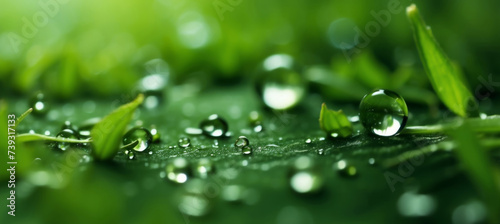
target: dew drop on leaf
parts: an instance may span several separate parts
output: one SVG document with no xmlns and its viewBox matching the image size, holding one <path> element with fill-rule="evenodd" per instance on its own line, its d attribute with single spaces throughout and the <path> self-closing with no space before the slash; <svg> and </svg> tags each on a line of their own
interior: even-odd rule
<svg viewBox="0 0 500 224">
<path fill-rule="evenodd" d="M 216 114 L 211 114 L 207 119 L 203 120 L 200 124 L 200 128 L 205 135 L 211 137 L 221 137 L 225 136 L 225 135 L 228 130 L 228 125 L 226 121 L 222 118 Z"/>
<path fill-rule="evenodd" d="M 55 136 L 59 138 L 72 139 L 79 139 L 75 131 L 70 129 L 64 129 Z M 62 151 L 66 151 L 71 145 L 73 143 L 63 142 L 57 142 L 56 145 L 57 148 Z"/>
<path fill-rule="evenodd" d="M 305 82 L 302 76 L 297 71 L 297 69 L 293 59 L 290 55 L 282 54 L 276 54 L 270 56 L 264 60 L 261 73 L 257 82 L 257 92 L 262 98 L 264 104 L 270 108 L 277 110 L 284 110 L 289 109 L 297 105 L 302 99 L 306 91 Z"/>
<path fill-rule="evenodd" d="M 370 132 L 379 136 L 391 136 L 395 135 L 403 129 L 406 124 L 408 117 L 408 108 L 403 98 L 398 94 L 392 91 L 380 89 L 366 95 L 365 95 L 360 104 L 360 119 L 364 127 Z"/>
<path fill-rule="evenodd" d="M 139 128 L 134 128 L 130 130 L 124 135 L 123 140 L 123 145 L 127 145 L 137 140 L 138 144 L 132 148 L 134 150 L 138 152 L 143 152 L 148 149 L 152 142 L 152 136 L 150 132 L 146 129 L 141 127 Z"/>
<path fill-rule="evenodd" d="M 236 141 L 234 144 L 235 147 L 241 148 L 249 145 L 249 141 L 247 137 L 245 136 L 240 136 Z"/>
<path fill-rule="evenodd" d="M 178 146 L 182 148 L 186 148 L 190 146 L 191 142 L 189 138 L 185 137 L 180 137 L 182 138 L 179 138 L 178 142 Z"/>
<path fill-rule="evenodd" d="M 176 183 L 183 183 L 187 181 L 191 176 L 192 171 L 189 162 L 184 158 L 175 158 L 167 164 L 166 169 L 166 175 L 169 180 Z"/>
</svg>

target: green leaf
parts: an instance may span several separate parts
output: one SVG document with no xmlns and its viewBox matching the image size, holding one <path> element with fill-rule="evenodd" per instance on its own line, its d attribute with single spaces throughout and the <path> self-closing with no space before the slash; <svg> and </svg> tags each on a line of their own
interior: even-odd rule
<svg viewBox="0 0 500 224">
<path fill-rule="evenodd" d="M 335 137 L 339 136 L 344 138 L 352 135 L 353 129 L 351 122 L 347 118 L 345 114 L 344 114 L 342 110 L 337 111 L 329 110 L 324 102 L 322 106 L 319 120 L 320 128 L 327 133 L 327 135 Z"/>
<path fill-rule="evenodd" d="M 43 141 L 41 140 L 60 142 L 75 143 L 89 143 L 93 141 L 90 139 L 86 139 L 82 140 L 66 138 L 56 137 L 39 134 L 33 133 L 27 133 L 23 134 L 20 134 L 16 136 L 16 141 L 19 142 L 41 141 Z"/>
<path fill-rule="evenodd" d="M 33 110 L 33 108 L 29 108 L 29 109 L 19 116 L 16 120 L 16 125 L 15 123 L 14 130 L 20 123 L 21 122 L 22 122 L 26 116 L 28 116 Z"/>
<path fill-rule="evenodd" d="M 110 114 L 105 117 L 99 122 L 95 125 L 91 131 L 91 136 L 93 140 L 93 144 L 94 148 L 93 153 L 96 159 L 105 160 L 111 159 L 117 152 L 119 148 L 126 127 L 130 121 L 136 108 L 143 102 L 144 98 L 143 94 L 139 94 L 135 100 L 118 108 Z"/>
<path fill-rule="evenodd" d="M 472 181 L 485 202 L 488 208 L 490 216 L 490 223 L 499 223 L 500 221 L 500 201 L 497 199 L 500 198 L 500 171 L 494 167 L 492 162 L 484 149 L 482 149 L 481 145 L 475 134 L 471 131 L 471 127 L 466 123 L 465 123 L 459 127 L 448 132 L 451 137 L 457 142 L 456 154 L 462 165 L 464 170 Z"/>
<path fill-rule="evenodd" d="M 407 9 L 407 15 L 413 28 L 415 40 L 423 66 L 434 89 L 441 100 L 451 111 L 458 115 L 463 117 L 470 116 L 478 116 L 479 114 L 477 104 L 473 96 L 461 79 L 461 73 L 448 58 L 441 48 L 431 32 L 431 28 L 427 26 L 419 13 L 415 4 L 411 4 Z"/>
</svg>

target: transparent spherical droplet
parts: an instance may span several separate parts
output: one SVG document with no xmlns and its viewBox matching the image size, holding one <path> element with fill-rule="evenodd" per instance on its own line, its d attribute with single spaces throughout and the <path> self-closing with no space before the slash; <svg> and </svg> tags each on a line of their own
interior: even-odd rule
<svg viewBox="0 0 500 224">
<path fill-rule="evenodd" d="M 228 130 L 228 126 L 227 122 L 216 114 L 212 114 L 206 119 L 200 123 L 200 128 L 205 135 L 211 137 L 223 137 L 226 133 Z"/>
<path fill-rule="evenodd" d="M 146 129 L 141 127 L 139 128 L 134 128 L 130 130 L 124 135 L 123 140 L 123 145 L 127 145 L 137 140 L 138 141 L 137 145 L 135 145 L 132 149 L 138 152 L 143 152 L 148 149 L 152 142 L 152 136 L 150 132 Z"/>
<path fill-rule="evenodd" d="M 187 181 L 191 176 L 192 172 L 189 162 L 184 158 L 175 158 L 167 164 L 166 169 L 167 178 L 171 181 L 177 183 L 183 183 Z"/>
<path fill-rule="evenodd" d="M 198 177 L 202 178 L 206 178 L 211 174 L 215 173 L 215 168 L 214 163 L 210 160 L 206 158 L 202 158 L 197 162 L 195 170 L 195 175 Z"/>
<path fill-rule="evenodd" d="M 295 192 L 300 193 L 314 193 L 318 192 L 322 189 L 323 185 L 323 178 L 318 175 L 317 173 L 310 170 L 304 170 L 296 172 L 292 175 L 289 182 L 291 187 Z"/>
<path fill-rule="evenodd" d="M 135 159 L 135 154 L 133 150 L 126 150 L 125 153 L 128 159 L 131 160 Z"/>
<path fill-rule="evenodd" d="M 313 141 L 310 139 L 306 139 L 305 142 L 307 144 L 309 144 Z"/>
<path fill-rule="evenodd" d="M 386 90 L 377 90 L 364 96 L 360 104 L 360 119 L 364 127 L 373 134 L 381 136 L 393 136 L 402 130 L 406 124 L 408 117 L 408 108 L 403 98 L 398 94 L 392 91 Z"/>
<path fill-rule="evenodd" d="M 375 166 L 376 162 L 375 158 L 369 158 L 368 160 L 368 164 L 373 166 L 374 164 Z"/>
<path fill-rule="evenodd" d="M 334 167 L 338 172 L 341 176 L 348 177 L 353 177 L 357 175 L 357 171 L 356 167 L 350 164 L 345 160 L 339 160 L 334 166 Z"/>
<path fill-rule="evenodd" d="M 72 130 L 76 133 L 77 133 L 77 129 L 78 130 L 76 126 L 69 121 L 65 121 L 61 128 L 61 130 L 68 129 Z"/>
<path fill-rule="evenodd" d="M 244 155 L 248 155 L 252 154 L 253 150 L 251 146 L 247 145 L 247 146 L 242 147 L 242 154 Z"/>
<path fill-rule="evenodd" d="M 285 54 L 275 54 L 277 55 L 272 55 L 265 59 L 263 64 L 261 73 L 257 82 L 257 90 L 265 105 L 273 109 L 280 110 L 284 110 L 289 109 L 297 105 L 302 99 L 306 91 L 305 79 L 298 73 L 292 57 Z"/>
<path fill-rule="evenodd" d="M 186 137 L 183 137 L 179 139 L 178 142 L 179 147 L 185 148 L 190 146 L 190 139 Z"/>
<path fill-rule="evenodd" d="M 66 139 L 79 139 L 78 136 L 74 130 L 68 129 L 64 129 L 56 135 L 56 137 Z M 68 149 L 71 145 L 73 143 L 63 142 L 58 142 L 57 141 L 56 146 L 59 150 L 64 151 Z"/>
<path fill-rule="evenodd" d="M 157 143 L 161 141 L 161 135 L 159 131 L 155 126 L 151 126 L 151 128 L 150 132 L 152 136 L 152 141 L 155 143 Z"/>
<path fill-rule="evenodd" d="M 44 94 L 40 92 L 38 92 L 32 97 L 30 101 L 30 105 L 33 109 L 32 114 L 37 115 L 46 115 L 49 110 L 49 105 L 48 105 Z"/>
<path fill-rule="evenodd" d="M 235 147 L 241 148 L 246 146 L 249 145 L 249 141 L 247 137 L 245 136 L 240 136 L 236 141 L 234 144 Z"/>
<path fill-rule="evenodd" d="M 293 162 L 288 172 L 289 182 L 290 187 L 296 192 L 302 194 L 317 193 L 323 189 L 324 183 L 323 178 L 318 171 L 317 167 L 314 162 L 313 159 L 307 156 L 300 156 Z"/>
</svg>

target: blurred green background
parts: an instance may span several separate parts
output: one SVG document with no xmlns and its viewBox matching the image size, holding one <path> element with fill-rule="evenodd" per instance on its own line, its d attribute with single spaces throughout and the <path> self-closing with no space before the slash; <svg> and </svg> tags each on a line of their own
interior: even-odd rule
<svg viewBox="0 0 500 224">
<path fill-rule="evenodd" d="M 159 72 L 168 77 L 168 106 L 155 110 L 141 110 L 138 116 L 147 128 L 155 124 L 163 133 L 163 142 L 153 146 L 154 155 L 130 161 L 120 154 L 110 163 L 93 162 L 88 153 L 71 151 L 61 154 L 46 150 L 55 146 L 42 143 L 19 145 L 18 161 L 25 161 L 18 166 L 19 190 L 18 223 L 86 223 L 97 220 L 101 223 L 123 222 L 130 223 L 164 222 L 183 223 L 285 223 L 448 223 L 464 223 L 485 222 L 485 209 L 471 183 L 461 171 L 451 153 L 443 150 L 426 158 L 426 162 L 393 193 L 389 189 L 383 175 L 385 169 L 367 164 L 368 158 L 387 159 L 420 146 L 413 143 L 418 140 L 429 146 L 444 141 L 444 136 L 396 136 L 392 138 L 372 138 L 358 133 L 353 139 L 336 142 L 319 140 L 325 135 L 318 127 L 317 120 L 321 102 L 333 103 L 335 109 L 343 109 L 347 115 L 356 115 L 360 98 L 373 88 L 387 88 L 399 92 L 410 105 L 410 124 L 428 124 L 447 118 L 422 69 L 405 10 L 409 4 L 415 3 L 447 55 L 460 66 L 472 92 L 479 98 L 483 112 L 492 113 L 495 109 L 497 83 L 489 90 L 481 80 L 500 80 L 500 45 L 499 41 L 500 1 L 492 0 L 470 1 L 371 1 L 367 0 L 333 1 L 198 0 L 116 1 L 42 0 L 38 1 L 3 1 L 0 10 L 0 93 L 9 105 L 9 112 L 21 113 L 29 106 L 27 100 L 40 90 L 52 101 L 57 116 L 37 117 L 31 115 L 19 127 L 20 132 L 57 133 L 65 118 L 79 125 L 87 118 L 103 116 L 135 94 L 141 78 Z M 228 202 L 218 196 L 210 200 L 212 212 L 203 217 L 188 217 L 179 212 L 177 197 L 184 194 L 187 187 L 165 182 L 161 176 L 168 159 L 182 155 L 194 163 L 200 158 L 211 158 L 218 170 L 217 177 L 229 182 L 221 184 L 213 179 L 192 183 L 204 187 L 214 183 L 222 190 L 228 184 L 258 191 L 254 204 L 244 201 Z M 309 90 L 302 103 L 296 110 L 281 112 L 262 110 L 262 102 L 254 95 L 253 83 L 260 77 L 259 67 L 265 58 L 274 54 L 290 54 L 299 66 L 299 72 Z M 187 153 L 167 147 L 177 145 L 178 138 L 185 135 L 184 128 L 196 125 L 210 113 L 218 113 L 225 117 L 234 133 L 249 128 L 245 116 L 258 109 L 264 117 L 266 132 L 247 134 L 252 145 L 264 148 L 248 160 L 225 150 L 233 147 L 233 139 L 221 141 L 219 149 L 211 148 L 214 140 L 201 137 L 192 138 L 193 146 L 209 146 L 205 149 Z M 292 160 L 304 153 L 314 158 L 324 181 L 325 191 L 315 196 L 299 195 L 291 191 L 287 177 Z M 332 171 L 332 162 L 347 158 L 358 168 L 359 179 L 343 178 Z M 422 209 L 431 203 L 436 207 L 430 217 L 410 214 L 417 201 Z M 146 63 L 159 58 L 166 61 L 152 68 Z M 304 138 L 311 138 L 313 143 L 305 147 Z M 10 223 L 6 214 L 2 213 L 0 220 Z M 239 108 L 239 118 L 231 108 Z M 363 130 L 358 122 L 354 130 Z M 239 173 L 231 180 L 231 172 Z M 85 110 L 89 104 L 95 109 Z M 390 169 L 397 174 L 397 166 Z M 397 13 L 389 12 L 395 6 Z M 2 196 L 7 194 L 3 185 Z"/>
<path fill-rule="evenodd" d="M 137 80 L 146 75 L 143 64 L 154 58 L 163 58 L 170 67 L 171 83 L 181 83 L 195 80 L 209 87 L 211 83 L 233 83 L 251 78 L 258 64 L 267 56 L 277 53 L 291 54 L 305 68 L 316 65 L 323 65 L 331 68 L 341 76 L 348 77 L 348 83 L 377 82 L 368 78 L 377 75 L 372 66 L 361 70 L 359 79 L 350 79 L 358 64 L 342 65 L 352 59 L 356 62 L 360 55 L 371 54 L 373 59 L 366 59 L 380 66 L 393 79 L 403 67 L 410 66 L 417 76 L 423 76 L 405 11 L 410 2 L 406 0 L 382 1 L 311 1 L 299 0 L 290 2 L 276 1 L 215 0 L 209 1 L 162 0 L 137 2 L 56 0 L 35 3 L 30 1 L 6 1 L 0 9 L 0 69 L 1 91 L 5 94 L 33 94 L 37 89 L 61 99 L 83 96 L 114 97 L 133 88 Z M 417 1 L 419 7 L 448 56 L 462 66 L 472 87 L 479 84 L 478 77 L 492 74 L 496 77 L 500 70 L 498 65 L 500 45 L 497 38 L 500 34 L 497 24 L 499 1 L 487 0 L 476 2 L 447 0 L 443 1 Z M 348 46 L 358 45 L 348 61 L 342 49 L 341 42 L 346 42 Z M 380 13 L 389 9 L 393 3 L 398 10 L 386 17 Z M 355 28 L 367 34 L 368 39 L 362 39 Z M 380 87 L 388 82 L 379 82 L 372 85 Z M 383 25 L 373 13 L 380 15 Z M 378 30 L 372 23 L 377 22 Z"/>
</svg>

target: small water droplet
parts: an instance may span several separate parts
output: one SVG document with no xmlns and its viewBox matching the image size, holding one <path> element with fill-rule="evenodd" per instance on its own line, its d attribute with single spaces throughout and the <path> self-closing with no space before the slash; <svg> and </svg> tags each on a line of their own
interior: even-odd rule
<svg viewBox="0 0 500 224">
<path fill-rule="evenodd" d="M 30 101 L 30 105 L 33 109 L 32 114 L 37 115 L 46 115 L 49 110 L 49 106 L 46 101 L 45 96 L 43 93 L 39 92 L 32 97 Z"/>
<path fill-rule="evenodd" d="M 123 138 L 123 145 L 127 145 L 137 140 L 138 144 L 132 148 L 134 150 L 138 152 L 143 152 L 148 149 L 151 144 L 152 140 L 152 136 L 150 132 L 146 129 L 141 127 L 139 128 L 133 128 L 126 133 Z"/>
<path fill-rule="evenodd" d="M 133 150 L 126 150 L 125 153 L 126 154 L 128 159 L 131 160 L 135 159 L 135 154 Z"/>
<path fill-rule="evenodd" d="M 293 58 L 291 56 L 284 54 L 276 54 L 270 56 L 263 61 L 262 72 L 257 83 L 257 90 L 262 98 L 265 105 L 273 109 L 280 110 L 284 110 L 289 109 L 297 105 L 302 99 L 306 91 L 305 82 L 300 74 L 296 70 Z"/>
<path fill-rule="evenodd" d="M 181 137 L 183 138 L 179 138 L 178 143 L 179 147 L 184 148 L 189 147 L 190 145 L 190 139 L 186 137 Z"/>
<path fill-rule="evenodd" d="M 373 165 L 375 165 L 376 161 L 374 158 L 369 158 L 368 160 L 368 164 Z"/>
<path fill-rule="evenodd" d="M 360 104 L 360 118 L 361 122 L 366 129 L 372 133 L 381 136 L 393 136 L 403 129 L 406 124 L 408 117 L 408 108 L 403 98 L 398 94 L 392 91 L 386 90 L 377 90 L 364 96 Z"/>
<path fill-rule="evenodd" d="M 195 174 L 197 176 L 201 178 L 206 178 L 211 174 L 215 173 L 215 167 L 212 161 L 206 158 L 201 158 L 196 165 Z"/>
<path fill-rule="evenodd" d="M 225 135 L 228 130 L 228 126 L 227 122 L 216 114 L 212 114 L 205 120 L 200 123 L 200 128 L 205 135 L 211 137 L 221 137 Z"/>
<path fill-rule="evenodd" d="M 244 199 L 244 193 L 246 189 L 243 187 L 239 185 L 226 185 L 228 186 L 224 186 L 221 193 L 221 198 L 226 201 L 235 203 L 238 202 L 242 202 Z"/>
<path fill-rule="evenodd" d="M 76 126 L 71 123 L 70 121 L 65 121 L 61 128 L 61 130 L 68 129 L 72 130 L 76 133 L 77 133 L 77 129 L 78 130 Z"/>
<path fill-rule="evenodd" d="M 253 148 L 252 150 L 251 146 L 247 145 L 247 146 L 242 147 L 242 154 L 244 155 L 248 155 L 252 154 Z"/>
<path fill-rule="evenodd" d="M 235 147 L 241 148 L 245 146 L 249 145 L 249 141 L 247 137 L 245 136 L 240 136 L 236 141 L 234 144 Z"/>
<path fill-rule="evenodd" d="M 79 139 L 77 135 L 74 130 L 68 129 L 64 129 L 56 135 L 56 137 L 66 139 Z M 56 145 L 57 148 L 62 151 L 66 151 L 71 145 L 71 143 L 65 142 L 57 142 Z"/>
<path fill-rule="evenodd" d="M 436 203 L 434 198 L 428 195 L 421 194 L 417 194 L 411 191 L 402 194 L 398 200 L 397 204 L 399 212 L 404 216 L 413 217 L 418 217 L 427 216 L 433 213 L 436 207 Z"/>
<path fill-rule="evenodd" d="M 317 170 L 313 160 L 307 156 L 300 156 L 293 162 L 288 174 L 289 178 L 289 182 L 290 186 L 295 192 L 308 194 L 309 193 L 317 193 L 323 188 L 323 184 L 324 180 L 319 174 L 318 170 Z"/>
<path fill-rule="evenodd" d="M 335 168 L 339 173 L 341 175 L 347 177 L 353 177 L 357 175 L 357 170 L 355 166 L 351 165 L 345 160 L 340 160 L 335 164 Z"/>
<path fill-rule="evenodd" d="M 324 155 L 324 149 L 318 149 L 317 152 L 318 155 Z"/>
<path fill-rule="evenodd" d="M 157 128 L 153 125 L 152 127 L 151 125 L 151 129 L 150 132 L 152 136 L 152 141 L 155 143 L 157 143 L 161 141 L 161 135 Z"/>
<path fill-rule="evenodd" d="M 306 139 L 305 142 L 307 144 L 309 144 L 313 141 L 310 139 Z"/>
<path fill-rule="evenodd" d="M 175 158 L 167 164 L 166 168 L 167 178 L 171 181 L 177 183 L 183 183 L 187 181 L 191 176 L 191 168 L 188 161 L 184 158 Z"/>
</svg>

